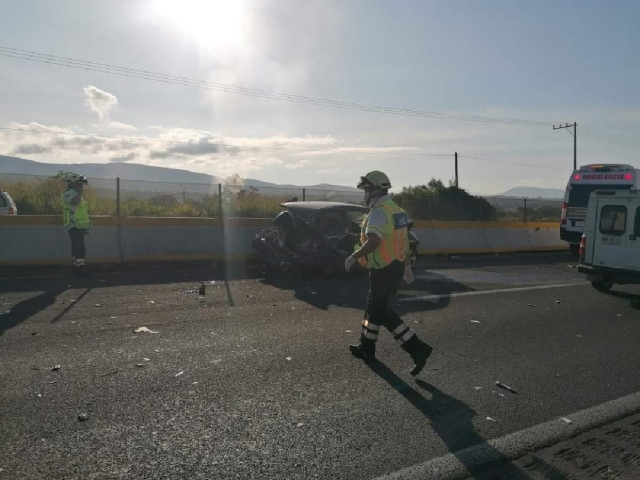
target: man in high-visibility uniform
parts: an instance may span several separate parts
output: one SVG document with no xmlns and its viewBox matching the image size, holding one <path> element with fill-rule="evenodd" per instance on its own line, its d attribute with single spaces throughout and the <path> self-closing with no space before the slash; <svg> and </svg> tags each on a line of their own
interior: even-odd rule
<svg viewBox="0 0 640 480">
<path fill-rule="evenodd" d="M 370 285 L 368 299 L 359 344 L 350 346 L 351 352 L 357 357 L 367 361 L 375 360 L 375 346 L 381 326 L 385 326 L 404 350 L 411 355 L 415 365 L 410 373 L 415 376 L 422 371 L 432 351 L 432 347 L 420 340 L 416 334 L 392 309 L 392 301 L 403 279 L 409 284 L 413 282 L 413 275 L 410 264 L 410 252 L 408 234 L 408 215 L 387 195 L 391 185 L 389 178 L 382 172 L 374 171 L 362 177 L 357 187 L 365 191 L 365 201 L 370 210 L 362 225 L 361 236 L 361 247 L 345 261 L 345 269 L 349 272 L 356 262 L 369 270 Z"/>
<path fill-rule="evenodd" d="M 74 173 L 68 173 L 64 179 L 67 183 L 67 189 L 63 195 L 62 199 L 64 224 L 68 230 L 71 242 L 71 250 L 74 267 L 74 273 L 77 275 L 84 275 L 86 266 L 85 261 L 86 254 L 85 237 L 87 235 L 92 223 L 89 218 L 88 207 L 87 203 L 83 197 L 83 186 L 88 184 L 87 178 Z"/>
</svg>

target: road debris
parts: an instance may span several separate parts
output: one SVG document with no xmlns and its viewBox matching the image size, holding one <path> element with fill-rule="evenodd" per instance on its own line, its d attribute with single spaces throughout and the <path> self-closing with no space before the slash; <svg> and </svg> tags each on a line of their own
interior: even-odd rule
<svg viewBox="0 0 640 480">
<path fill-rule="evenodd" d="M 292 359 L 292 357 L 286 357 L 287 362 L 288 361 L 291 361 Z"/>
<path fill-rule="evenodd" d="M 53 380 L 53 381 L 46 382 L 49 384 L 54 384 L 58 383 L 57 380 Z"/>
<path fill-rule="evenodd" d="M 513 388 L 502 383 L 498 381 L 496 381 L 495 384 L 499 387 L 507 390 L 515 394 L 517 394 L 517 393 Z"/>
<path fill-rule="evenodd" d="M 352 333 L 352 331 L 350 330 L 345 330 L 345 333 Z"/>
<path fill-rule="evenodd" d="M 42 394 L 41 393 L 37 393 L 34 395 L 38 398 L 42 398 Z"/>
<path fill-rule="evenodd" d="M 477 320 L 473 320 L 469 321 L 472 323 L 476 323 L 480 324 L 481 322 Z"/>
<path fill-rule="evenodd" d="M 89 420 L 89 415 L 84 413 L 78 415 L 78 420 L 79 422 L 83 422 Z"/>
<path fill-rule="evenodd" d="M 536 305 L 532 304 L 527 304 L 528 307 L 536 307 Z"/>
<path fill-rule="evenodd" d="M 474 389 L 479 390 L 483 387 L 480 386 L 476 386 L 475 388 L 474 386 Z"/>
<path fill-rule="evenodd" d="M 51 369 L 51 371 L 57 371 L 61 369 L 61 365 L 54 365 Z"/>
<path fill-rule="evenodd" d="M 620 317 L 622 317 L 622 314 L 615 314 L 615 316 Z"/>
<path fill-rule="evenodd" d="M 152 301 L 147 302 L 150 304 L 155 304 L 155 301 L 152 300 Z"/>
<path fill-rule="evenodd" d="M 95 304 L 95 307 L 102 307 L 102 305 L 100 304 Z"/>
<path fill-rule="evenodd" d="M 201 282 L 201 285 L 198 291 L 198 294 L 201 296 L 205 296 L 206 292 L 206 287 L 204 282 Z"/>
<path fill-rule="evenodd" d="M 138 366 L 136 367 L 143 368 L 145 365 L 141 363 L 140 363 L 135 365 Z"/>
<path fill-rule="evenodd" d="M 180 376 L 185 373 L 184 372 L 184 371 L 181 371 L 174 376 L 176 377 Z"/>
<path fill-rule="evenodd" d="M 303 424 L 305 423 L 297 423 L 297 427 L 299 428 L 305 425 Z"/>
<path fill-rule="evenodd" d="M 561 301 L 557 300 L 554 302 L 557 304 L 561 304 Z"/>
<path fill-rule="evenodd" d="M 140 327 L 134 330 L 134 333 L 151 333 L 155 334 L 160 332 L 151 330 L 145 326 L 142 327 Z"/>
<path fill-rule="evenodd" d="M 149 362 L 151 360 L 148 358 L 143 358 L 143 359 L 145 362 Z"/>
<path fill-rule="evenodd" d="M 492 418 L 487 416 L 486 419 L 488 421 L 490 421 L 495 422 L 496 420 Z"/>
<path fill-rule="evenodd" d="M 31 334 L 31 336 L 35 336 L 39 334 L 38 333 L 37 331 L 33 331 Z"/>
<path fill-rule="evenodd" d="M 568 419 L 569 418 L 562 417 L 561 420 L 565 422 L 567 424 L 571 424 L 573 423 L 572 420 Z"/>
</svg>

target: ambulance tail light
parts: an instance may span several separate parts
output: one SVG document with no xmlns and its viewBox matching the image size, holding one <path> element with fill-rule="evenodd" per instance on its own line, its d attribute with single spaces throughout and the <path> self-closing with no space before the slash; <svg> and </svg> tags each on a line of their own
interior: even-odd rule
<svg viewBox="0 0 640 480">
<path fill-rule="evenodd" d="M 587 239 L 585 234 L 583 234 L 579 245 L 579 251 L 580 263 L 584 262 L 586 247 L 586 243 Z"/>
<path fill-rule="evenodd" d="M 566 225 L 567 221 L 567 210 L 568 204 L 565 202 L 562 203 L 561 216 L 561 225 Z"/>
</svg>

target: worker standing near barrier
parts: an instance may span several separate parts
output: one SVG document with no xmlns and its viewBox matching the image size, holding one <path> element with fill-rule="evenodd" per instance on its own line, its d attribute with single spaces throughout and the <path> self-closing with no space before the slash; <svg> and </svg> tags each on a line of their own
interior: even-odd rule
<svg viewBox="0 0 640 480">
<path fill-rule="evenodd" d="M 67 228 L 69 233 L 71 244 L 71 250 L 74 268 L 74 274 L 81 276 L 86 275 L 86 267 L 85 260 L 86 254 L 85 237 L 88 233 L 92 223 L 89 218 L 87 201 L 83 197 L 83 187 L 89 183 L 86 177 L 73 173 L 68 173 L 64 178 L 67 184 L 67 189 L 64 193 L 62 199 L 64 224 Z"/>
<path fill-rule="evenodd" d="M 349 345 L 353 355 L 368 362 L 375 359 L 375 347 L 381 326 L 384 325 L 404 350 L 411 355 L 415 365 L 410 373 L 413 377 L 421 372 L 432 351 L 432 347 L 420 340 L 414 331 L 404 323 L 398 314 L 393 311 L 392 302 L 403 279 L 410 285 L 414 279 L 410 264 L 410 255 L 408 233 L 408 215 L 387 195 L 391 185 L 389 178 L 383 172 L 373 171 L 362 177 L 357 187 L 365 191 L 365 202 L 371 210 L 363 222 L 361 232 L 361 247 L 344 262 L 347 273 L 358 262 L 369 271 L 370 286 L 360 339 L 358 345 Z"/>
</svg>

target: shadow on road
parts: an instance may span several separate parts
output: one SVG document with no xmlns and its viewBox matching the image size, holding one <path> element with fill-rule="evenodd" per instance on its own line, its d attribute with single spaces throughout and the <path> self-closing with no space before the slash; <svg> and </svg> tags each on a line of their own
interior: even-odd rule
<svg viewBox="0 0 640 480">
<path fill-rule="evenodd" d="M 629 307 L 633 309 L 640 310 L 640 295 L 612 290 L 613 291 L 603 292 L 604 293 L 611 296 L 627 300 L 629 300 Z"/>
<path fill-rule="evenodd" d="M 477 462 L 478 456 L 471 454 L 467 449 L 471 447 L 481 447 L 484 459 L 488 456 L 494 460 L 493 464 L 504 464 L 502 468 L 509 475 L 499 478 L 521 479 L 525 480 L 530 478 L 519 468 L 509 463 L 510 459 L 494 448 L 477 432 L 473 423 L 476 413 L 473 409 L 463 402 L 443 392 L 436 387 L 422 380 L 416 380 L 417 385 L 431 395 L 430 401 L 399 377 L 384 364 L 377 360 L 369 364 L 370 369 L 384 380 L 407 400 L 429 420 L 434 431 L 442 440 L 449 450 L 468 471 L 472 473 L 472 478 L 486 478 L 474 475 L 478 466 Z"/>
<path fill-rule="evenodd" d="M 306 275 L 302 276 L 272 275 L 262 280 L 263 284 L 283 290 L 292 290 L 296 299 L 303 301 L 316 308 L 326 310 L 331 306 L 337 306 L 365 310 L 368 291 L 368 272 L 355 272 L 353 273 L 328 277 Z M 445 295 L 433 301 L 419 302 L 399 302 L 394 308 L 401 314 L 417 311 L 428 311 L 444 308 L 449 304 L 450 298 L 445 296 L 452 293 L 470 291 L 472 289 L 443 275 L 431 272 L 429 280 L 416 280 L 409 286 L 402 284 L 395 300 L 417 296 L 440 295 Z"/>
<path fill-rule="evenodd" d="M 36 314 L 46 309 L 55 303 L 57 296 L 67 290 L 66 286 L 58 285 L 51 285 L 40 294 L 18 303 L 11 308 L 10 312 L 0 316 L 0 337 L 6 331 L 24 322 Z M 55 318 L 61 317 L 66 311 Z M 69 309 L 74 305 L 72 304 L 67 309 Z"/>
</svg>

